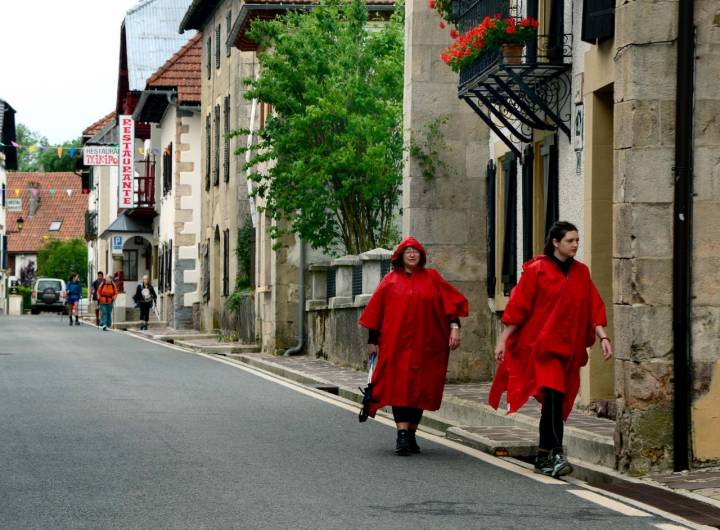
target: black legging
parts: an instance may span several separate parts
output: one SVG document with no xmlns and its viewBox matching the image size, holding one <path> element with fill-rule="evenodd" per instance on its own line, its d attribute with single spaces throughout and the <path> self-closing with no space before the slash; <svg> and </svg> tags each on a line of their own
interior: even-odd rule
<svg viewBox="0 0 720 530">
<path fill-rule="evenodd" d="M 145 322 L 149 321 L 149 315 L 152 304 L 150 303 L 144 303 L 144 302 L 139 304 L 140 312 L 140 320 Z"/>
<path fill-rule="evenodd" d="M 562 411 L 564 398 L 564 394 L 555 390 L 543 386 L 544 395 L 539 430 L 540 435 L 539 444 L 539 448 L 548 451 L 555 449 L 562 449 L 564 426 Z"/>
<path fill-rule="evenodd" d="M 402 423 L 419 424 L 423 413 L 422 409 L 413 408 L 409 407 L 399 407 L 393 406 L 392 409 L 394 420 L 397 423 Z"/>
</svg>

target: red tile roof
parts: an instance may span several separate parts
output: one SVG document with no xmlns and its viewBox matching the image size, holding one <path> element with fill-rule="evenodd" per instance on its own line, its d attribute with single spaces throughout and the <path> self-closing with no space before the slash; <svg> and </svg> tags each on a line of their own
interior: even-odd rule
<svg viewBox="0 0 720 530">
<path fill-rule="evenodd" d="M 202 47 L 201 40 L 202 36 L 199 32 L 150 77 L 147 83 L 147 88 L 176 88 L 178 93 L 178 103 L 201 103 L 201 65 Z"/>
<path fill-rule="evenodd" d="M 84 236 L 85 213 L 88 205 L 88 196 L 82 194 L 81 177 L 71 172 L 37 173 L 8 172 L 7 177 L 7 198 L 22 198 L 22 212 L 7 212 L 8 242 L 8 253 L 35 253 L 52 238 L 64 240 Z M 29 217 L 29 201 L 33 196 L 30 186 L 31 182 L 39 184 L 37 196 L 40 200 L 39 207 L 33 216 Z M 51 232 L 49 228 L 53 221 L 62 221 L 60 230 Z M 24 223 L 22 232 L 17 232 L 16 222 L 19 217 L 23 217 Z M 67 190 L 71 190 L 70 196 Z"/>
<path fill-rule="evenodd" d="M 116 121 L 116 113 L 117 112 L 113 111 L 100 119 L 85 129 L 82 133 L 83 136 L 94 136 L 112 122 Z"/>
</svg>

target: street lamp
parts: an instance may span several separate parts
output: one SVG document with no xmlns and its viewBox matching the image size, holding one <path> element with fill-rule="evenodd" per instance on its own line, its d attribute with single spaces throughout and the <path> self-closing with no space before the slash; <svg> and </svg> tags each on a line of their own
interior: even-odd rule
<svg viewBox="0 0 720 530">
<path fill-rule="evenodd" d="M 19 217 L 16 221 L 17 231 L 20 232 L 22 231 L 24 224 L 24 219 L 21 217 Z"/>
</svg>

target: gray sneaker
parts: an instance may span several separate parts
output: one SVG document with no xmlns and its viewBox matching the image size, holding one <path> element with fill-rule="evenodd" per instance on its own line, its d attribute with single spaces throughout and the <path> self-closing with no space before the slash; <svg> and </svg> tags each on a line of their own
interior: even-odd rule
<svg viewBox="0 0 720 530">
<path fill-rule="evenodd" d="M 538 456 L 537 454 L 534 465 L 534 472 L 548 476 L 552 476 L 553 466 L 552 453 L 544 452 L 538 452 Z"/>
<path fill-rule="evenodd" d="M 567 458 L 562 451 L 557 450 L 553 452 L 553 456 L 551 462 L 552 467 L 552 471 L 551 476 L 555 478 L 566 475 L 572 473 L 573 469 L 572 465 L 568 462 Z"/>
</svg>

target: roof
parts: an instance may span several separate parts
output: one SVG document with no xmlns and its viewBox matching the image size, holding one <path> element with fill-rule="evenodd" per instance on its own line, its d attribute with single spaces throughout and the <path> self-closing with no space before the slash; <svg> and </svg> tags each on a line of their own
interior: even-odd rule
<svg viewBox="0 0 720 530">
<path fill-rule="evenodd" d="M 126 48 L 129 91 L 142 91 L 145 87 L 147 79 L 174 53 L 191 39 L 196 33 L 179 34 L 177 30 L 179 24 L 191 0 L 144 0 L 128 11 L 123 22 Z"/>
<path fill-rule="evenodd" d="M 218 7 L 218 0 L 192 0 L 192 2 L 185 13 L 179 25 L 179 32 L 182 33 L 186 31 L 195 29 L 201 31 L 207 20 Z"/>
<path fill-rule="evenodd" d="M 318 0 L 255 0 L 255 1 L 243 3 L 240 11 L 229 33 L 226 41 L 227 45 L 234 46 L 243 51 L 255 51 L 259 47 L 246 34 L 255 19 L 269 20 L 282 15 L 288 11 L 306 9 L 318 5 Z M 395 0 L 367 0 L 367 7 L 369 12 L 391 12 L 394 8 Z"/>
<path fill-rule="evenodd" d="M 153 233 L 152 220 L 127 216 L 125 211 L 114 220 L 99 237 L 104 238 L 111 233 Z"/>
<path fill-rule="evenodd" d="M 51 239 L 65 240 L 84 236 L 85 214 L 88 202 L 87 196 L 82 194 L 81 178 L 73 172 L 37 173 L 8 172 L 7 177 L 7 196 L 11 199 L 16 197 L 22 199 L 22 212 L 7 211 L 8 243 L 8 253 L 36 253 Z M 37 196 L 40 200 L 39 206 L 33 217 L 29 216 L 29 206 L 32 195 L 29 184 L 37 182 L 40 186 Z M 53 221 L 63 221 L 59 231 L 52 232 L 48 229 Z M 21 233 L 16 231 L 16 222 L 19 217 L 23 217 L 24 223 Z M 66 190 L 72 190 L 69 196 Z M 14 191 L 19 189 L 19 195 Z M 54 194 L 49 190 L 55 190 Z"/>
<path fill-rule="evenodd" d="M 94 136 L 100 132 L 106 127 L 111 124 L 115 123 L 117 115 L 115 111 L 112 111 L 89 126 L 82 132 L 82 136 L 86 136 L 90 137 Z"/>
<path fill-rule="evenodd" d="M 177 101 L 182 104 L 191 103 L 199 103 L 201 99 L 201 63 L 202 51 L 201 34 L 197 34 L 161 66 L 149 79 L 146 88 L 175 88 L 177 92 Z"/>
</svg>

